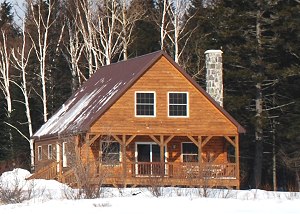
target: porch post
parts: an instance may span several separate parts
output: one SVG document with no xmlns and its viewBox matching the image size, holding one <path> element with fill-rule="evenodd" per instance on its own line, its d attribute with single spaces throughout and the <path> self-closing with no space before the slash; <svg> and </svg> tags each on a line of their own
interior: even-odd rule
<svg viewBox="0 0 300 214">
<path fill-rule="evenodd" d="M 202 136 L 198 136 L 198 154 L 199 170 L 199 177 L 202 177 L 202 169 L 203 171 L 202 166 Z"/>
<path fill-rule="evenodd" d="M 165 169 L 164 162 L 165 157 L 164 154 L 164 136 L 162 135 L 160 135 L 160 145 L 159 143 L 160 149 L 160 174 L 163 178 L 164 174 L 165 173 L 163 173 Z"/>
<path fill-rule="evenodd" d="M 240 189 L 240 170 L 239 155 L 239 137 L 237 134 L 235 137 L 235 156 L 236 168 L 235 173 L 236 171 L 236 177 L 238 181 L 237 189 Z"/>
<path fill-rule="evenodd" d="M 122 135 L 122 142 L 121 146 L 122 150 L 122 158 L 123 172 L 123 176 L 122 174 L 123 180 L 123 184 L 125 188 L 126 186 L 127 170 L 126 155 L 126 135 Z"/>
</svg>

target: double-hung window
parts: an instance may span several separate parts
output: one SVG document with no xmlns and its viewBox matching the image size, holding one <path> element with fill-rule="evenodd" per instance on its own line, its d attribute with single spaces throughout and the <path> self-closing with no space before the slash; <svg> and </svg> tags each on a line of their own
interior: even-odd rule
<svg viewBox="0 0 300 214">
<path fill-rule="evenodd" d="M 155 93 L 153 92 L 136 92 L 135 95 L 135 115 L 138 117 L 155 117 L 156 114 L 155 109 Z"/>
<path fill-rule="evenodd" d="M 120 144 L 117 142 L 108 142 L 104 141 L 103 143 L 102 141 L 102 163 L 106 165 L 116 165 L 120 163 Z"/>
<path fill-rule="evenodd" d="M 38 158 L 39 161 L 42 160 L 42 146 L 38 146 L 38 156 L 37 154 Z"/>
<path fill-rule="evenodd" d="M 169 92 L 168 95 L 168 113 L 169 117 L 188 117 L 188 93 L 186 92 Z"/>
<path fill-rule="evenodd" d="M 198 160 L 198 148 L 194 143 L 190 142 L 185 142 L 187 143 L 182 143 L 182 152 L 183 162 L 197 162 Z"/>
<path fill-rule="evenodd" d="M 48 159 L 52 159 L 53 153 L 53 149 L 52 144 L 49 144 L 48 147 Z"/>
</svg>

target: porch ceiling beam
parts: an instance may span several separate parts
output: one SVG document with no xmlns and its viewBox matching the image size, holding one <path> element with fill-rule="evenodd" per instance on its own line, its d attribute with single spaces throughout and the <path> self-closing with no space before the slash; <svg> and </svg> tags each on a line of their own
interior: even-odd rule
<svg viewBox="0 0 300 214">
<path fill-rule="evenodd" d="M 91 146 L 101 135 L 102 134 L 98 134 L 96 135 L 90 140 L 88 140 L 88 145 Z"/>
<path fill-rule="evenodd" d="M 209 141 L 213 136 L 207 136 L 203 142 L 202 143 L 202 147 L 204 147 Z"/>
<path fill-rule="evenodd" d="M 235 147 L 236 147 L 236 143 L 228 136 L 224 136 L 227 141 Z"/>
</svg>

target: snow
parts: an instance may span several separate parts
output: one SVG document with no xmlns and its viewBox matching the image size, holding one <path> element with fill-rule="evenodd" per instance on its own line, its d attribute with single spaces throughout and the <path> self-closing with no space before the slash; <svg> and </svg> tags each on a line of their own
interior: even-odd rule
<svg viewBox="0 0 300 214">
<path fill-rule="evenodd" d="M 102 213 L 117 214 L 122 213 L 127 214 L 170 213 L 174 214 L 191 213 L 226 213 L 235 214 L 242 213 L 246 214 L 250 213 L 295 214 L 300 212 L 300 193 L 290 192 L 277 192 L 258 190 L 229 190 L 213 189 L 179 188 L 160 188 L 164 196 L 158 197 L 154 197 L 149 189 L 145 188 L 126 188 L 122 189 L 110 188 L 105 188 L 103 197 L 96 199 L 91 199 L 71 200 L 66 198 L 66 193 L 74 190 L 65 185 L 53 180 L 45 180 L 41 179 L 29 180 L 24 179 L 31 175 L 28 171 L 21 169 L 16 169 L 9 172 L 3 173 L 0 179 L 0 187 L 5 188 L 13 188 L 17 185 L 21 187 L 24 192 L 34 189 L 34 194 L 30 199 L 17 204 L 0 204 L 0 213 L 9 214 L 20 213 L 24 214 L 57 213 L 87 213 L 91 214 Z"/>
</svg>

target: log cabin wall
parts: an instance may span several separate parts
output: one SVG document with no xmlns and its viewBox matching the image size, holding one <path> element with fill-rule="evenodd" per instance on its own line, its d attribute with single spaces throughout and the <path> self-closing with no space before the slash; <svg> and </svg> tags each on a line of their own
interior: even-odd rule
<svg viewBox="0 0 300 214">
<path fill-rule="evenodd" d="M 162 57 L 118 100 L 92 125 L 89 131 L 92 133 L 106 133 L 151 134 L 155 133 L 168 134 L 196 133 L 198 135 L 238 135 L 237 127 L 230 121 L 198 90 L 171 64 L 166 58 Z M 156 96 L 156 117 L 135 117 L 135 91 L 154 91 Z M 173 118 L 168 117 L 168 92 L 188 92 L 188 98 L 189 116 L 180 118 L 177 117 Z"/>
<path fill-rule="evenodd" d="M 57 147 L 56 148 L 57 140 L 58 139 L 45 139 L 47 140 L 36 141 L 35 144 L 34 153 L 35 151 L 35 171 L 37 171 L 46 166 L 51 162 L 56 161 Z M 50 157 L 48 157 L 48 150 L 50 144 L 52 147 L 52 156 Z M 39 146 L 42 149 L 40 150 L 39 151 Z M 41 151 L 41 154 L 38 153 Z"/>
</svg>

